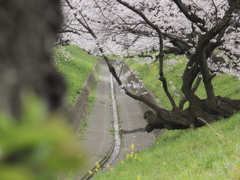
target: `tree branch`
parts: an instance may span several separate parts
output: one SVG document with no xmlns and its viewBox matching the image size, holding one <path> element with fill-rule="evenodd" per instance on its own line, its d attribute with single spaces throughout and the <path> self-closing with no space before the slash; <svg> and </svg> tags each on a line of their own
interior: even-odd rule
<svg viewBox="0 0 240 180">
<path fill-rule="evenodd" d="M 205 22 L 204 20 L 200 18 L 196 15 L 192 13 L 191 12 L 187 7 L 186 4 L 185 4 L 180 0 L 173 0 L 175 3 L 183 13 L 189 20 L 197 25 L 203 32 L 207 32 L 207 30 L 208 29 L 204 28 Z"/>
<path fill-rule="evenodd" d="M 158 26 L 154 24 L 139 10 L 133 7 L 127 3 L 121 0 L 117 0 L 117 2 L 118 2 L 124 6 L 131 10 L 137 14 L 151 27 L 157 32 L 159 40 L 159 54 L 155 57 L 159 59 L 159 73 L 160 77 L 159 80 L 162 81 L 163 85 L 163 88 L 168 98 L 169 99 L 172 106 L 172 108 L 177 110 L 178 108 L 173 98 L 168 89 L 168 87 L 166 79 L 164 76 L 163 67 L 163 56 L 164 58 L 163 49 L 163 41 L 162 34 Z"/>
<path fill-rule="evenodd" d="M 78 31 L 67 29 L 63 30 L 59 30 L 58 33 L 71 33 L 79 35 L 81 35 Z"/>
<path fill-rule="evenodd" d="M 219 23 L 210 30 L 203 36 L 199 38 L 199 41 L 197 45 L 198 62 L 199 62 L 200 68 L 203 77 L 204 87 L 205 85 L 205 90 L 207 94 L 207 99 L 213 104 L 215 104 L 215 95 L 213 87 L 211 81 L 213 77 L 208 70 L 207 61 L 206 61 L 212 52 L 217 46 L 219 44 L 221 44 L 221 41 L 220 41 L 215 44 L 213 44 L 209 43 L 211 39 L 218 35 L 221 37 L 221 33 L 228 27 L 231 20 L 232 15 L 231 14 L 232 12 L 231 7 L 226 13 Z"/>
<path fill-rule="evenodd" d="M 191 103 L 191 99 L 193 96 L 194 95 L 191 90 L 192 85 L 197 75 L 199 74 L 200 70 L 199 66 L 197 60 L 198 62 L 198 54 L 196 53 L 194 53 L 190 58 L 188 63 L 187 64 L 182 78 L 183 80 L 182 88 L 181 88 L 187 100 Z"/>
<path fill-rule="evenodd" d="M 153 59 L 153 56 L 149 55 L 136 55 L 132 56 L 126 56 L 123 58 L 128 58 L 141 57 L 148 57 L 152 59 Z"/>
<path fill-rule="evenodd" d="M 217 7 L 214 1 L 215 0 L 211 0 L 213 5 L 215 9 L 215 19 L 217 23 L 218 21 L 218 14 L 217 16 L 218 11 Z"/>
<path fill-rule="evenodd" d="M 198 76 L 197 80 L 194 86 L 191 90 L 191 94 L 192 92 L 194 94 L 198 88 L 201 82 L 201 80 L 202 78 Z M 180 100 L 179 104 L 179 108 L 182 110 L 184 106 L 184 105 L 187 101 L 187 99 L 185 96 Z"/>
</svg>

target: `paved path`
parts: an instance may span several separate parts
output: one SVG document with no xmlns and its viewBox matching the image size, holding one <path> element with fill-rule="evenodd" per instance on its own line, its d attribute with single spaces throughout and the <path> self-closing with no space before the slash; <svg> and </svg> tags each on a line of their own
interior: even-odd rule
<svg viewBox="0 0 240 180">
<path fill-rule="evenodd" d="M 128 133 L 123 133 L 122 136 L 122 149 L 117 159 L 112 165 L 113 167 L 122 160 L 125 160 L 126 154 L 130 154 L 132 151 L 136 152 L 139 150 L 144 150 L 148 148 L 152 145 L 154 141 L 154 137 L 151 133 L 149 134 L 145 131 L 135 131 L 135 130 L 144 128 L 147 124 L 144 118 L 143 117 L 143 112 L 139 105 L 137 101 L 129 97 L 125 94 L 120 91 L 119 87 L 116 82 L 115 80 L 114 83 L 116 96 L 116 100 L 118 105 L 119 120 L 121 125 L 121 129 L 125 132 L 130 132 Z M 130 149 L 132 144 L 134 144 L 134 149 Z"/>
<path fill-rule="evenodd" d="M 95 100 L 94 105 L 91 112 L 87 117 L 88 123 L 87 129 L 85 133 L 84 138 L 82 141 L 83 146 L 85 147 L 88 153 L 88 161 L 83 170 L 83 173 L 85 173 L 92 169 L 96 162 L 100 162 L 108 152 L 112 146 L 113 142 L 113 135 L 109 132 L 112 128 L 111 119 L 112 121 L 112 111 L 110 93 L 110 77 L 109 72 L 105 64 L 101 64 L 102 68 L 100 69 L 99 80 L 96 90 L 96 96 Z"/>
<path fill-rule="evenodd" d="M 89 157 L 88 162 L 85 166 L 83 172 L 87 172 L 89 170 L 94 166 L 96 162 L 100 162 L 107 153 L 113 144 L 113 135 L 109 132 L 113 129 L 112 124 L 113 115 L 112 114 L 112 107 L 110 95 L 110 74 L 107 67 L 104 63 L 101 63 L 102 68 L 101 68 L 98 85 L 97 85 L 95 102 L 92 110 L 88 117 L 87 117 L 89 124 L 85 133 L 85 138 L 81 141 L 86 148 L 89 153 Z M 140 128 L 144 128 L 146 124 L 145 120 L 143 118 L 143 113 L 140 107 L 137 102 L 121 92 L 120 91 L 118 85 L 114 83 L 115 87 L 116 101 L 117 101 L 119 122 L 120 122 L 121 127 L 119 127 L 125 131 L 129 131 Z M 134 150 L 135 151 L 142 149 L 146 149 L 153 144 L 153 135 L 145 132 L 135 132 L 131 133 L 124 133 L 122 136 L 122 145 L 120 153 L 115 162 L 110 165 L 113 167 L 121 160 L 125 160 L 125 155 L 133 151 L 130 147 L 133 143 L 135 147 Z"/>
</svg>

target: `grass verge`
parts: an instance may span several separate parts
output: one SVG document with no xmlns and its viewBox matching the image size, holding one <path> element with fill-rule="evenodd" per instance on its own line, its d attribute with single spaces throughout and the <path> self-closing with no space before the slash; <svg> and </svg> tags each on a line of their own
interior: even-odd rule
<svg viewBox="0 0 240 180">
<path fill-rule="evenodd" d="M 96 90 L 98 79 L 96 79 L 96 81 L 94 83 L 93 89 L 90 90 L 90 93 L 88 99 L 86 113 L 89 114 L 92 110 L 92 108 L 94 104 L 96 97 Z M 88 119 L 84 119 L 84 120 L 79 130 L 79 139 L 81 140 L 85 138 L 85 133 L 89 123 L 88 124 Z"/>
<path fill-rule="evenodd" d="M 54 51 L 55 51 L 54 58 L 54 63 L 58 71 L 63 75 L 66 80 L 68 87 L 67 95 L 69 107 L 73 107 L 72 106 L 76 101 L 77 94 L 79 94 L 81 89 L 82 89 L 85 82 L 90 73 L 94 71 L 94 66 L 97 62 L 97 58 L 91 56 L 77 46 L 73 45 L 69 45 L 69 46 L 60 47 L 56 47 Z"/>
</svg>

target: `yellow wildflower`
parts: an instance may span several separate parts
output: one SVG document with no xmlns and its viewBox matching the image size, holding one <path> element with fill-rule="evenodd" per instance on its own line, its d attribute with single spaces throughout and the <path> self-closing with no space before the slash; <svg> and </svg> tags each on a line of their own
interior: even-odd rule
<svg viewBox="0 0 240 180">
<path fill-rule="evenodd" d="M 238 159 L 239 157 L 235 155 L 233 155 L 231 156 L 235 159 Z"/>
<path fill-rule="evenodd" d="M 134 149 L 134 144 L 132 144 L 131 147 L 131 149 Z"/>
<path fill-rule="evenodd" d="M 99 162 L 96 162 L 95 164 L 97 168 L 100 168 Z"/>
</svg>

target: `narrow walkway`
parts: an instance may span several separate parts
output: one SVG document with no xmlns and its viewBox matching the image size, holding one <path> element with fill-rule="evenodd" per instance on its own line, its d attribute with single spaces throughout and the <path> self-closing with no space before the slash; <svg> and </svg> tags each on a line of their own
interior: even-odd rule
<svg viewBox="0 0 240 180">
<path fill-rule="evenodd" d="M 100 162 L 108 152 L 111 147 L 113 143 L 113 135 L 111 134 L 112 124 L 111 119 L 112 121 L 112 112 L 110 92 L 110 74 L 106 65 L 100 62 L 101 66 L 99 77 L 99 81 L 97 85 L 96 92 L 96 96 L 93 108 L 87 118 L 88 122 L 87 130 L 86 130 L 82 144 L 86 149 L 88 153 L 88 159 L 87 163 L 84 168 L 81 175 L 82 175 L 92 169 L 96 162 Z"/>
<path fill-rule="evenodd" d="M 113 130 L 112 119 L 113 121 L 112 107 L 110 85 L 110 73 L 105 63 L 101 61 L 101 69 L 99 77 L 99 81 L 96 90 L 96 97 L 95 102 L 93 108 L 91 112 L 87 118 L 89 123 L 87 129 L 85 133 L 85 137 L 82 141 L 83 146 L 87 149 L 89 157 L 88 161 L 83 170 L 80 174 L 77 179 L 81 179 L 82 176 L 87 172 L 92 169 L 96 162 L 100 162 L 110 150 L 114 144 L 112 130 Z M 120 160 L 124 160 L 126 155 L 133 151 L 137 151 L 139 150 L 146 149 L 152 145 L 153 141 L 153 135 L 149 134 L 144 131 L 134 131 L 137 129 L 141 129 L 145 127 L 146 123 L 143 117 L 143 113 L 137 101 L 134 100 L 129 97 L 121 92 L 115 80 L 114 81 L 115 91 L 120 128 L 129 133 L 123 133 L 122 138 L 122 142 L 120 152 L 117 158 L 111 165 L 111 167 L 115 167 Z M 132 144 L 134 144 L 134 149 L 130 149 Z M 105 171 L 109 171 L 109 168 L 106 168 Z"/>
</svg>

